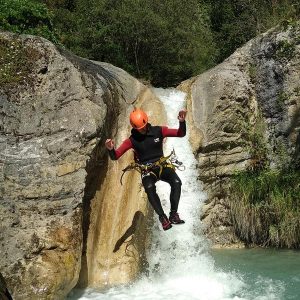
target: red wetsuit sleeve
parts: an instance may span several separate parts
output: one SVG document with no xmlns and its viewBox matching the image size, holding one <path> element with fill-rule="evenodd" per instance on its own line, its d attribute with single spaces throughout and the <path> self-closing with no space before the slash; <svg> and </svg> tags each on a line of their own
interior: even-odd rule
<svg viewBox="0 0 300 300">
<path fill-rule="evenodd" d="M 173 129 L 169 128 L 166 126 L 162 126 L 162 133 L 163 137 L 182 137 L 186 135 L 186 125 L 185 121 L 179 123 L 179 128 L 177 129 Z"/>
<path fill-rule="evenodd" d="M 133 148 L 132 143 L 130 139 L 126 139 L 117 149 L 113 149 L 109 151 L 109 154 L 112 160 L 116 160 L 120 158 L 125 152 L 132 148 Z"/>
</svg>

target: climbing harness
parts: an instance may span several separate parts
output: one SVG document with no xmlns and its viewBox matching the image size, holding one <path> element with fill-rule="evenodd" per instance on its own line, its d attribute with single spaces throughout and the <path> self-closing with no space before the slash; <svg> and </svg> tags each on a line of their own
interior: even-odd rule
<svg viewBox="0 0 300 300">
<path fill-rule="evenodd" d="M 173 149 L 170 155 L 166 156 L 167 157 L 162 157 L 157 161 L 153 163 L 145 164 L 141 164 L 137 162 L 132 163 L 122 170 L 123 174 L 121 175 L 120 182 L 122 186 L 122 179 L 124 175 L 127 171 L 135 170 L 139 172 L 141 174 L 142 178 L 147 175 L 151 173 L 157 177 L 157 176 L 154 172 L 155 169 L 159 168 L 159 175 L 158 177 L 159 179 L 164 168 L 168 167 L 173 169 L 177 169 L 181 171 L 185 170 L 185 167 L 182 162 L 179 161 L 175 153 L 175 150 Z"/>
</svg>

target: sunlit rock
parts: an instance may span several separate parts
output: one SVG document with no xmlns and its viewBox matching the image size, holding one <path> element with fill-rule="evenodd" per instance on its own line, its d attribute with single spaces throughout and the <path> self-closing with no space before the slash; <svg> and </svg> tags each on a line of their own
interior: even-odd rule
<svg viewBox="0 0 300 300">
<path fill-rule="evenodd" d="M 209 195 L 202 212 L 202 220 L 206 227 L 206 233 L 215 245 L 228 246 L 239 242 L 234 233 L 229 212 L 229 203 L 227 197 L 230 178 L 236 172 L 257 167 L 259 163 L 269 160 L 271 168 L 299 161 L 300 91 L 300 74 L 299 23 L 284 29 L 279 27 L 271 30 L 250 41 L 222 63 L 202 74 L 182 83 L 179 88 L 188 92 L 188 109 L 190 113 L 188 118 L 192 131 L 190 140 L 199 164 L 199 177 L 205 184 L 205 189 Z"/>
<path fill-rule="evenodd" d="M 149 89 L 124 71 L 108 64 L 95 62 L 77 57 L 41 38 L 0 33 L 0 57 L 1 61 L 0 80 L 0 225 L 1 254 L 0 268 L 15 299 L 63 299 L 77 283 L 85 286 L 90 284 L 100 286 L 131 281 L 140 269 L 146 240 L 145 221 L 148 214 L 147 202 L 142 198 L 137 174 L 126 175 L 123 187 L 119 181 L 122 168 L 132 160 L 130 153 L 120 162 L 110 162 L 103 142 L 109 137 L 114 137 L 117 144 L 129 135 L 128 112 L 136 105 L 145 105 L 148 109 L 160 111 L 160 105 Z"/>
</svg>

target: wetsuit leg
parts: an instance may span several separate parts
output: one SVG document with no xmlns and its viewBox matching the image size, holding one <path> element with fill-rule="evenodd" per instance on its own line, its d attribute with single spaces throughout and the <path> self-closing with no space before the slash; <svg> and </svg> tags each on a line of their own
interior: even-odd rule
<svg viewBox="0 0 300 300">
<path fill-rule="evenodd" d="M 176 173 L 174 169 L 167 167 L 163 169 L 160 179 L 170 184 L 171 188 L 170 198 L 171 208 L 171 212 L 177 212 L 180 197 L 181 193 L 181 187 L 182 183 L 180 179 Z"/>
<path fill-rule="evenodd" d="M 156 213 L 160 216 L 164 215 L 164 212 L 159 197 L 156 192 L 156 188 L 155 184 L 157 180 L 157 177 L 154 175 L 150 173 L 149 174 L 143 177 L 142 179 L 142 183 L 143 185 L 149 201 Z"/>
</svg>

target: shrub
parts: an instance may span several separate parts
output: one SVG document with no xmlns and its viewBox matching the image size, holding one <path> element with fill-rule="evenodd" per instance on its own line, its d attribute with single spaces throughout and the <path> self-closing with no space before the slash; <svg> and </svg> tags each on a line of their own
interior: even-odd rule
<svg viewBox="0 0 300 300">
<path fill-rule="evenodd" d="M 237 233 L 246 243 L 250 244 L 254 243 L 264 246 L 270 246 L 296 248 L 300 248 L 300 170 L 289 169 L 279 171 L 266 169 L 254 172 L 252 171 L 245 171 L 238 174 L 234 177 L 231 189 L 231 209 L 232 219 Z"/>
<path fill-rule="evenodd" d="M 52 24 L 52 16 L 45 4 L 39 3 L 33 0 L 2 0 L 0 3 L 0 29 L 7 31 L 11 31 L 17 33 L 23 33 L 35 35 L 42 36 L 56 43 L 56 38 Z"/>
</svg>

